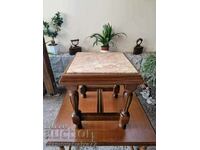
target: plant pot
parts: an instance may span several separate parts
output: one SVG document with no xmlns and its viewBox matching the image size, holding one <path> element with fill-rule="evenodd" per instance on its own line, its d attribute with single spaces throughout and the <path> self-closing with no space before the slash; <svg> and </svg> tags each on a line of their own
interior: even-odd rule
<svg viewBox="0 0 200 150">
<path fill-rule="evenodd" d="M 108 52 L 109 50 L 109 46 L 101 46 L 101 52 Z"/>
<path fill-rule="evenodd" d="M 54 45 L 49 44 L 47 47 L 48 47 L 48 52 L 52 54 L 58 54 L 59 49 L 59 45 L 58 44 Z"/>
</svg>

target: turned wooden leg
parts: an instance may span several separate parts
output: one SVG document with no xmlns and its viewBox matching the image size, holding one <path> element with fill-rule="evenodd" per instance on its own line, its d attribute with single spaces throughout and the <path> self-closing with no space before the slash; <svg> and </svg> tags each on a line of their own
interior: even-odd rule
<svg viewBox="0 0 200 150">
<path fill-rule="evenodd" d="M 126 128 L 126 124 L 128 124 L 130 116 L 129 112 L 128 111 L 129 108 L 132 101 L 133 94 L 132 91 L 126 91 L 126 103 L 124 108 L 120 113 L 119 126 L 124 129 Z"/>
<path fill-rule="evenodd" d="M 130 117 L 130 115 L 128 111 L 132 101 L 133 93 L 136 89 L 137 87 L 137 85 L 124 85 L 125 89 L 125 94 L 124 98 L 126 98 L 126 103 L 124 107 L 121 111 L 120 113 L 119 126 L 120 127 L 124 129 L 125 129 L 127 124 L 128 124 Z"/>
<path fill-rule="evenodd" d="M 60 148 L 59 146 L 60 150 L 65 150 L 64 146 L 60 146 Z"/>
<path fill-rule="evenodd" d="M 97 89 L 97 113 L 103 113 L 103 104 L 102 93 L 102 89 Z"/>
<path fill-rule="evenodd" d="M 113 97 L 118 98 L 118 94 L 120 90 L 120 85 L 114 85 L 113 92 Z"/>
<path fill-rule="evenodd" d="M 72 105 L 74 112 L 72 114 L 72 120 L 75 125 L 76 123 L 76 127 L 80 129 L 82 128 L 81 119 L 81 111 L 78 109 L 79 105 L 79 95 L 77 90 L 69 90 L 69 93 L 70 101 Z"/>
<path fill-rule="evenodd" d="M 81 85 L 80 88 L 80 93 L 81 93 L 83 98 L 86 98 L 87 94 L 86 96 L 87 88 L 85 85 Z"/>
</svg>

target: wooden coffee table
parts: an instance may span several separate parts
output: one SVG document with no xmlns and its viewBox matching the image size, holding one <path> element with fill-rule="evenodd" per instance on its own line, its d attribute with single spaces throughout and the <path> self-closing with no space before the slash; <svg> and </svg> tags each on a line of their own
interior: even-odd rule
<svg viewBox="0 0 200 150">
<path fill-rule="evenodd" d="M 144 146 L 152 146 L 156 144 L 156 134 L 141 105 L 134 93 L 133 96 L 133 101 L 130 105 L 129 109 L 130 117 L 129 123 L 127 124 L 126 131 L 118 126 L 118 120 L 112 121 L 113 120 L 105 121 L 82 121 L 83 128 L 81 129 L 76 128 L 71 119 L 71 115 L 74 110 L 70 102 L 68 94 L 65 96 L 64 100 L 59 112 L 49 133 L 47 145 L 50 146 L 56 146 L 60 147 L 60 150 L 64 150 L 64 146 L 110 146 L 141 146 L 141 150 L 144 149 Z M 103 92 L 102 96 L 103 98 L 103 104 L 107 107 L 104 107 L 104 111 L 109 112 L 117 112 L 121 110 L 121 106 L 125 106 L 127 101 L 124 101 L 123 92 L 123 86 L 121 86 L 119 96 L 117 99 L 112 96 L 112 92 Z M 92 113 L 97 111 L 96 107 L 97 103 L 95 100 L 97 95 L 96 92 L 88 92 L 87 98 L 80 97 L 79 107 L 83 112 Z"/>
<path fill-rule="evenodd" d="M 129 61 L 123 53 L 119 52 L 109 52 L 105 53 L 93 52 L 78 52 L 75 57 L 69 66 L 62 75 L 59 83 L 63 85 L 67 88 L 73 109 L 72 118 L 73 123 L 80 129 L 83 127 L 81 121 L 94 121 L 99 120 L 103 121 L 108 120 L 108 121 L 113 120 L 118 120 L 119 127 L 125 129 L 130 117 L 129 108 L 131 104 L 132 100 L 133 93 L 139 84 L 143 83 L 143 80 L 135 68 Z M 118 112 L 104 112 L 104 109 L 102 101 L 102 93 L 105 85 L 124 85 L 125 89 L 126 99 L 126 105 Z M 88 113 L 82 112 L 79 108 L 79 99 L 78 86 L 80 85 L 91 85 L 100 86 L 97 90 L 97 112 Z"/>
</svg>

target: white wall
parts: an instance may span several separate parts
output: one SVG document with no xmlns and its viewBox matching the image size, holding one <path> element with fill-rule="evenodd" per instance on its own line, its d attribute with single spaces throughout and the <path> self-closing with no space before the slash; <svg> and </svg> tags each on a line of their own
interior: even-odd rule
<svg viewBox="0 0 200 150">
<path fill-rule="evenodd" d="M 99 50 L 101 45 L 93 47 L 92 44 L 93 40 L 87 37 L 96 32 L 100 32 L 103 24 L 110 22 L 113 27 L 115 32 L 123 32 L 127 34 L 127 37 L 118 39 L 115 42 L 115 46 L 111 48 L 111 50 L 122 51 L 133 51 L 133 47 L 135 46 L 135 40 L 140 37 L 144 38 L 143 45 L 146 51 L 155 51 L 156 47 L 156 0 L 43 0 L 43 20 L 49 20 L 58 10 L 62 13 L 64 17 L 64 23 L 62 27 L 62 30 L 57 38 L 57 42 L 61 44 L 65 47 L 64 51 L 68 51 L 70 44 L 70 40 L 76 38 L 80 38 L 80 46 L 82 46 L 83 50 Z M 48 40 L 48 38 L 45 39 Z"/>
</svg>

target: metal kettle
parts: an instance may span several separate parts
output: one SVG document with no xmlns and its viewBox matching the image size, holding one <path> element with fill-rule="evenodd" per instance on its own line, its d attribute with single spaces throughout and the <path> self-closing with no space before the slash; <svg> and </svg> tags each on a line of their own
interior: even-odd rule
<svg viewBox="0 0 200 150">
<path fill-rule="evenodd" d="M 140 37 L 138 40 L 137 38 L 136 44 L 135 48 L 134 46 L 133 54 L 137 55 L 142 53 L 143 51 L 143 47 L 141 45 L 143 41 L 142 37 L 141 39 Z"/>
</svg>

